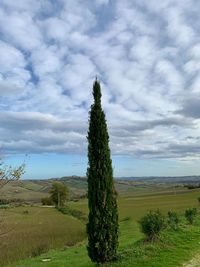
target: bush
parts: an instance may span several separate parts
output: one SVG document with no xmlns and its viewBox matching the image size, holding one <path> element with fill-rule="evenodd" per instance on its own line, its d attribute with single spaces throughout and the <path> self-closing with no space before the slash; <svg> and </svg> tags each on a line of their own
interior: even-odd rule
<svg viewBox="0 0 200 267">
<path fill-rule="evenodd" d="M 197 213 L 197 209 L 195 208 L 189 208 L 185 210 L 185 217 L 187 221 L 191 224 L 193 224 L 194 218 L 195 217 Z"/>
<path fill-rule="evenodd" d="M 198 201 L 200 205 L 200 197 L 198 197 Z"/>
<path fill-rule="evenodd" d="M 64 214 L 70 215 L 80 220 L 85 221 L 87 220 L 87 218 L 85 214 L 81 211 L 74 209 L 69 208 L 68 206 L 65 206 L 57 209 Z"/>
<path fill-rule="evenodd" d="M 159 236 L 160 233 L 163 228 L 164 230 L 165 224 L 165 219 L 163 215 L 161 214 L 159 210 L 155 211 L 149 211 L 144 217 L 143 216 L 139 222 L 141 227 L 142 232 L 146 235 L 149 240 L 152 240 L 158 236 Z"/>
<path fill-rule="evenodd" d="M 0 205 L 5 205 L 10 204 L 10 201 L 7 199 L 0 199 Z"/>
<path fill-rule="evenodd" d="M 198 184 L 188 184 L 183 186 L 187 188 L 190 190 L 192 189 L 196 189 L 200 188 L 200 183 Z"/>
<path fill-rule="evenodd" d="M 29 211 L 28 210 L 24 210 L 23 213 L 24 214 L 29 214 Z"/>
<path fill-rule="evenodd" d="M 179 219 L 177 213 L 173 211 L 169 211 L 168 214 L 168 221 L 167 219 L 168 224 L 172 229 L 177 230 L 179 222 Z"/>
<path fill-rule="evenodd" d="M 54 204 L 52 199 L 50 197 L 46 197 L 41 199 L 42 205 L 52 206 Z"/>
<path fill-rule="evenodd" d="M 0 209 L 8 209 L 9 207 L 9 205 L 0 205 Z"/>
</svg>

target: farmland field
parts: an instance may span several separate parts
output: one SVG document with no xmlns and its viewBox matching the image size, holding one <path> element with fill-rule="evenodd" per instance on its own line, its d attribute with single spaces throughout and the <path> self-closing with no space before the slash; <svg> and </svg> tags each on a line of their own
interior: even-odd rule
<svg viewBox="0 0 200 267">
<path fill-rule="evenodd" d="M 46 251 L 53 248 L 65 248 L 81 242 L 86 238 L 85 227 L 84 223 L 70 216 L 62 214 L 55 209 L 38 206 L 26 206 L 10 208 L 5 210 L 1 209 L 0 214 L 3 219 L 4 229 L 9 232 L 1 238 L 1 249 L 0 266 L 2 266 L 20 259 L 37 256 Z M 150 193 L 143 192 L 131 193 L 119 196 L 118 201 L 119 205 L 120 227 L 120 247 L 122 248 L 142 238 L 142 236 L 137 222 L 141 216 L 145 214 L 148 210 L 159 208 L 162 212 L 166 214 L 168 210 L 172 209 L 182 213 L 187 207 L 198 207 L 197 197 L 200 195 L 200 189 L 174 192 L 172 188 L 171 191 L 167 190 L 155 192 L 151 190 Z M 68 204 L 70 208 L 79 210 L 86 214 L 87 214 L 87 199 L 83 199 L 75 202 L 71 200 Z M 86 250 L 84 249 L 84 255 L 86 255 Z M 74 249 L 70 249 L 69 252 Z M 74 265 L 66 265 L 70 266 Z"/>
<path fill-rule="evenodd" d="M 177 193 L 176 194 L 172 191 L 167 193 L 164 190 L 163 193 L 152 192 L 149 194 L 131 194 L 127 195 L 119 196 L 118 200 L 119 210 L 119 215 L 121 220 L 128 216 L 132 218 L 133 220 L 137 220 L 149 210 L 154 209 L 159 209 L 165 213 L 171 209 L 180 212 L 189 207 L 195 207 L 199 205 L 197 199 L 200 194 L 200 188 L 195 190 L 185 191 Z M 82 211 L 86 214 L 88 212 L 87 207 L 87 199 L 76 202 L 70 202 L 69 204 L 73 209 L 77 209 Z"/>
<path fill-rule="evenodd" d="M 7 210 L 0 209 L 0 215 L 2 219 L 1 224 L 1 232 L 6 234 L 1 236 L 0 249 L 1 253 L 0 258 L 0 266 L 18 259 L 36 256 L 52 248 L 66 247 L 71 246 L 81 241 L 85 238 L 85 227 L 82 222 L 72 217 L 63 214 L 59 212 L 54 208 L 34 207 L 30 207 L 18 207 L 6 209 Z"/>
</svg>

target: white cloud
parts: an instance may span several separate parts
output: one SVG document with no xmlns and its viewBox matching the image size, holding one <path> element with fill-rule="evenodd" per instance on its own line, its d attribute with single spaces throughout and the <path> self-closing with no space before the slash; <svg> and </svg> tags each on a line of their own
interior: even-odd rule
<svg viewBox="0 0 200 267">
<path fill-rule="evenodd" d="M 168 90 L 168 94 L 176 94 L 178 90 L 179 91 L 182 91 L 183 89 L 183 85 L 182 76 L 176 68 L 170 61 L 166 60 L 160 60 L 162 61 L 158 61 L 155 67 L 155 69 L 157 76 L 160 81 L 160 84 L 164 82 L 165 85 L 169 87 L 163 91 L 163 94 L 165 94 L 165 91 Z"/>
<path fill-rule="evenodd" d="M 58 42 L 66 41 L 68 38 L 69 33 L 70 29 L 70 27 L 66 22 L 59 18 L 55 17 L 51 17 L 47 19 L 42 23 L 41 22 L 41 26 L 43 29 L 44 33 L 50 40 L 54 40 Z"/>
<path fill-rule="evenodd" d="M 17 46 L 21 49 L 27 50 L 29 51 L 38 47 L 42 44 L 42 36 L 40 31 L 32 16 L 33 15 L 26 12 L 16 12 L 13 10 L 9 12 L 1 9 L 0 12 L 0 30 L 3 35 L 6 36 L 6 40 L 13 45 Z"/>
<path fill-rule="evenodd" d="M 19 67 L 23 68 L 26 66 L 26 62 L 23 53 L 11 45 L 5 42 L 1 41 L 0 42 L 0 51 L 1 57 L 0 66 L 1 72 L 12 71 L 13 71 L 14 68 Z"/>
<path fill-rule="evenodd" d="M 111 1 L 109 0 L 97 0 L 95 1 L 97 5 L 106 5 Z"/>
<path fill-rule="evenodd" d="M 188 25 L 186 24 L 179 11 L 179 9 L 175 8 L 177 9 L 171 9 L 169 12 L 167 22 L 168 20 L 168 24 L 167 29 L 170 37 L 174 39 L 175 42 L 177 42 L 177 45 L 190 45 L 194 40 L 194 32 L 192 28 Z"/>
<path fill-rule="evenodd" d="M 36 75 L 41 79 L 43 79 L 44 76 L 53 73 L 57 73 L 63 67 L 62 64 L 61 57 L 59 54 L 59 52 L 58 47 L 54 46 L 48 46 L 50 47 L 43 46 L 32 52 L 30 59 L 35 75 Z"/>
<path fill-rule="evenodd" d="M 17 153 L 23 151 L 30 152 L 69 152 L 74 151 L 85 154 L 88 111 L 92 101 L 91 88 L 96 74 L 101 81 L 103 96 L 102 102 L 107 115 L 111 137 L 112 150 L 114 154 L 129 154 L 138 156 L 169 158 L 177 157 L 181 158 L 199 156 L 198 151 L 192 147 L 199 141 L 187 139 L 190 130 L 195 137 L 199 132 L 199 123 L 198 118 L 191 118 L 189 124 L 186 112 L 193 112 L 184 106 L 188 93 L 192 96 L 199 92 L 199 63 L 200 53 L 198 32 L 193 17 L 198 17 L 198 10 L 199 4 L 192 0 L 175 1 L 169 0 L 159 2 L 155 0 L 150 1 L 138 0 L 110 1 L 106 0 L 86 1 L 31 1 L 20 0 L 16 3 L 10 0 L 2 0 L 0 4 L 0 31 L 1 35 L 0 50 L 0 92 L 1 126 L 0 130 L 2 134 L 1 146 L 6 150 Z M 182 110 L 181 114 L 177 115 L 176 110 Z"/>
</svg>

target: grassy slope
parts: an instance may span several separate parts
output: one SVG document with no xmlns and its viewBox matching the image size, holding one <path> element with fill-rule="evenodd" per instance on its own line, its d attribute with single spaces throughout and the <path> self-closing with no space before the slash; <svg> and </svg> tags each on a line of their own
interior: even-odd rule
<svg viewBox="0 0 200 267">
<path fill-rule="evenodd" d="M 137 220 L 146 213 L 147 210 L 159 208 L 161 211 L 166 213 L 168 210 L 172 209 L 180 212 L 189 207 L 193 207 L 198 206 L 197 198 L 200 196 L 200 189 L 196 190 L 193 190 L 177 194 L 174 194 L 173 192 L 166 194 L 159 194 L 155 192 L 149 195 L 148 194 L 144 195 L 134 195 L 119 197 L 119 210 L 120 220 L 123 220 L 126 216 L 130 217 L 134 220 Z M 89 212 L 88 211 L 87 206 L 87 199 L 76 202 L 70 202 L 69 204 L 71 208 L 80 210 L 85 213 Z"/>
<path fill-rule="evenodd" d="M 0 251 L 1 251 L 0 260 L 0 266 L 17 259 L 19 259 L 37 255 L 52 248 L 56 248 L 73 245 L 85 238 L 85 227 L 83 223 L 72 217 L 61 214 L 53 208 L 25 207 L 21 207 L 17 208 L 11 208 L 7 210 L 0 210 L 0 216 L 3 220 L 1 224 L 4 233 L 9 232 L 5 235 L 1 236 Z"/>
<path fill-rule="evenodd" d="M 200 243 L 200 216 L 194 226 L 188 226 L 184 223 L 177 232 L 170 230 L 165 230 L 162 235 L 160 241 L 153 244 L 143 243 L 142 241 L 138 241 L 142 237 L 136 224 L 131 220 L 127 220 L 120 223 L 120 245 L 119 252 L 121 256 L 118 262 L 106 265 L 106 266 L 119 267 L 173 267 L 182 266 L 182 262 L 189 260 L 193 255 L 195 253 L 200 250 L 199 241 Z M 87 256 L 86 246 L 84 245 L 58 251 L 53 250 L 39 257 L 23 261 L 13 265 L 13 267 L 43 267 L 90 267 L 95 266 L 89 259 Z M 50 259 L 50 262 L 43 262 L 44 259 Z"/>
<path fill-rule="evenodd" d="M 142 237 L 138 227 L 137 221 L 147 210 L 152 209 L 159 208 L 165 213 L 170 209 L 176 210 L 181 212 L 188 207 L 194 207 L 198 205 L 197 198 L 200 194 L 200 190 L 195 190 L 175 195 L 174 193 L 166 194 L 161 195 L 161 194 L 154 193 L 142 195 L 121 197 L 119 198 L 120 224 L 120 249 L 123 250 L 123 254 L 129 253 L 133 256 L 128 255 L 127 257 L 134 260 L 138 252 L 132 251 L 134 242 L 138 241 Z M 51 257 L 53 260 L 49 264 L 42 262 L 42 266 L 49 266 L 47 267 L 55 266 L 93 266 L 87 257 L 85 246 L 82 246 L 78 248 L 71 248 L 61 251 L 49 252 L 46 257 Z M 66 226 L 62 228 L 61 223 L 57 218 L 58 213 L 49 217 L 46 213 L 47 219 L 50 225 L 54 222 L 57 226 L 59 230 L 58 231 L 63 238 L 69 236 L 66 234 L 71 232 L 70 227 L 74 226 L 74 236 L 79 235 L 75 230 L 76 227 L 69 221 L 68 226 L 68 216 L 66 222 Z M 73 209 L 77 209 L 87 213 L 87 200 L 82 200 L 77 202 L 71 202 L 70 205 Z M 20 265 L 12 265 L 17 267 L 26 266 L 40 266 L 41 258 L 29 260 Z M 176 238 L 174 234 L 174 242 L 177 243 L 179 239 L 183 239 L 183 243 L 185 242 L 184 238 L 184 233 L 179 232 Z M 181 260 L 185 256 L 189 258 L 190 252 L 183 249 L 176 255 L 183 253 Z M 52 243 L 52 247 L 57 247 L 56 242 L 56 236 L 55 239 Z M 40 239 L 36 239 L 41 241 L 44 237 L 43 233 L 41 233 Z M 151 247 L 146 250 L 156 252 Z M 198 245 L 199 240 L 194 246 L 194 251 Z M 82 224 L 82 235 L 85 228 Z M 123 220 L 128 217 L 131 220 Z M 31 237 L 35 239 L 33 232 Z M 196 234 L 193 239 L 197 239 Z M 22 245 L 19 241 L 19 247 Z M 127 265 L 118 265 L 122 267 Z M 156 253 L 160 250 L 157 248 Z M 56 261 L 60 261 L 59 265 Z M 22 237 L 21 242 L 24 242 Z M 154 266 L 161 266 L 159 265 L 151 265 Z M 193 233 L 195 234 L 195 227 Z M 23 228 L 26 228 L 25 224 Z M 81 241 L 81 238 L 77 239 Z M 175 258 L 176 250 L 174 256 Z M 164 257 L 164 253 L 162 257 Z"/>
<path fill-rule="evenodd" d="M 42 190 L 46 188 L 46 183 L 48 187 L 48 183 L 45 182 L 45 180 L 41 186 L 38 182 L 25 181 L 21 181 L 19 182 L 13 182 L 8 184 L 4 187 L 1 190 L 1 198 L 8 199 L 19 199 L 30 202 L 40 202 L 41 200 L 41 198 L 49 196 L 48 191 Z M 49 187 L 50 189 L 50 184 Z"/>
<path fill-rule="evenodd" d="M 1 198 L 7 198 L 11 199 L 16 198 L 31 202 L 36 202 L 38 203 L 42 200 L 40 199 L 47 196 L 53 180 L 51 179 L 48 180 L 24 180 L 17 182 L 10 183 L 4 187 L 1 191 Z M 162 194 L 176 190 L 178 193 L 187 190 L 181 186 L 182 184 L 175 188 L 175 184 L 163 183 L 159 182 L 155 183 L 156 182 L 134 181 L 124 181 L 116 180 L 115 184 L 116 188 L 120 195 L 136 195 L 147 194 L 156 192 Z M 70 197 L 74 197 L 76 198 L 81 195 L 85 195 L 87 188 L 87 180 L 82 178 L 76 177 L 66 177 L 59 180 L 67 185 L 70 189 Z"/>
</svg>

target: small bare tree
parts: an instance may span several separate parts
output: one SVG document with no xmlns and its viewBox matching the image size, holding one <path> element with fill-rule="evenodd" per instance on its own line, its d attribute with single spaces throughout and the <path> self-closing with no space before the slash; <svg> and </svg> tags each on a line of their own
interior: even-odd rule
<svg viewBox="0 0 200 267">
<path fill-rule="evenodd" d="M 13 167 L 9 165 L 5 165 L 3 161 L 1 159 L 0 162 L 0 189 L 10 182 L 13 181 L 18 181 L 23 174 L 24 174 L 25 170 L 25 163 L 17 167 Z"/>
<path fill-rule="evenodd" d="M 14 181 L 18 181 L 25 171 L 25 163 L 24 163 L 17 167 L 13 167 L 4 163 L 2 159 L 0 159 L 0 191 L 4 186 L 10 182 Z M 11 229 L 6 229 L 4 221 L 2 214 L 1 213 L 0 220 L 0 237 L 6 235 L 9 231 L 10 233 Z"/>
</svg>

